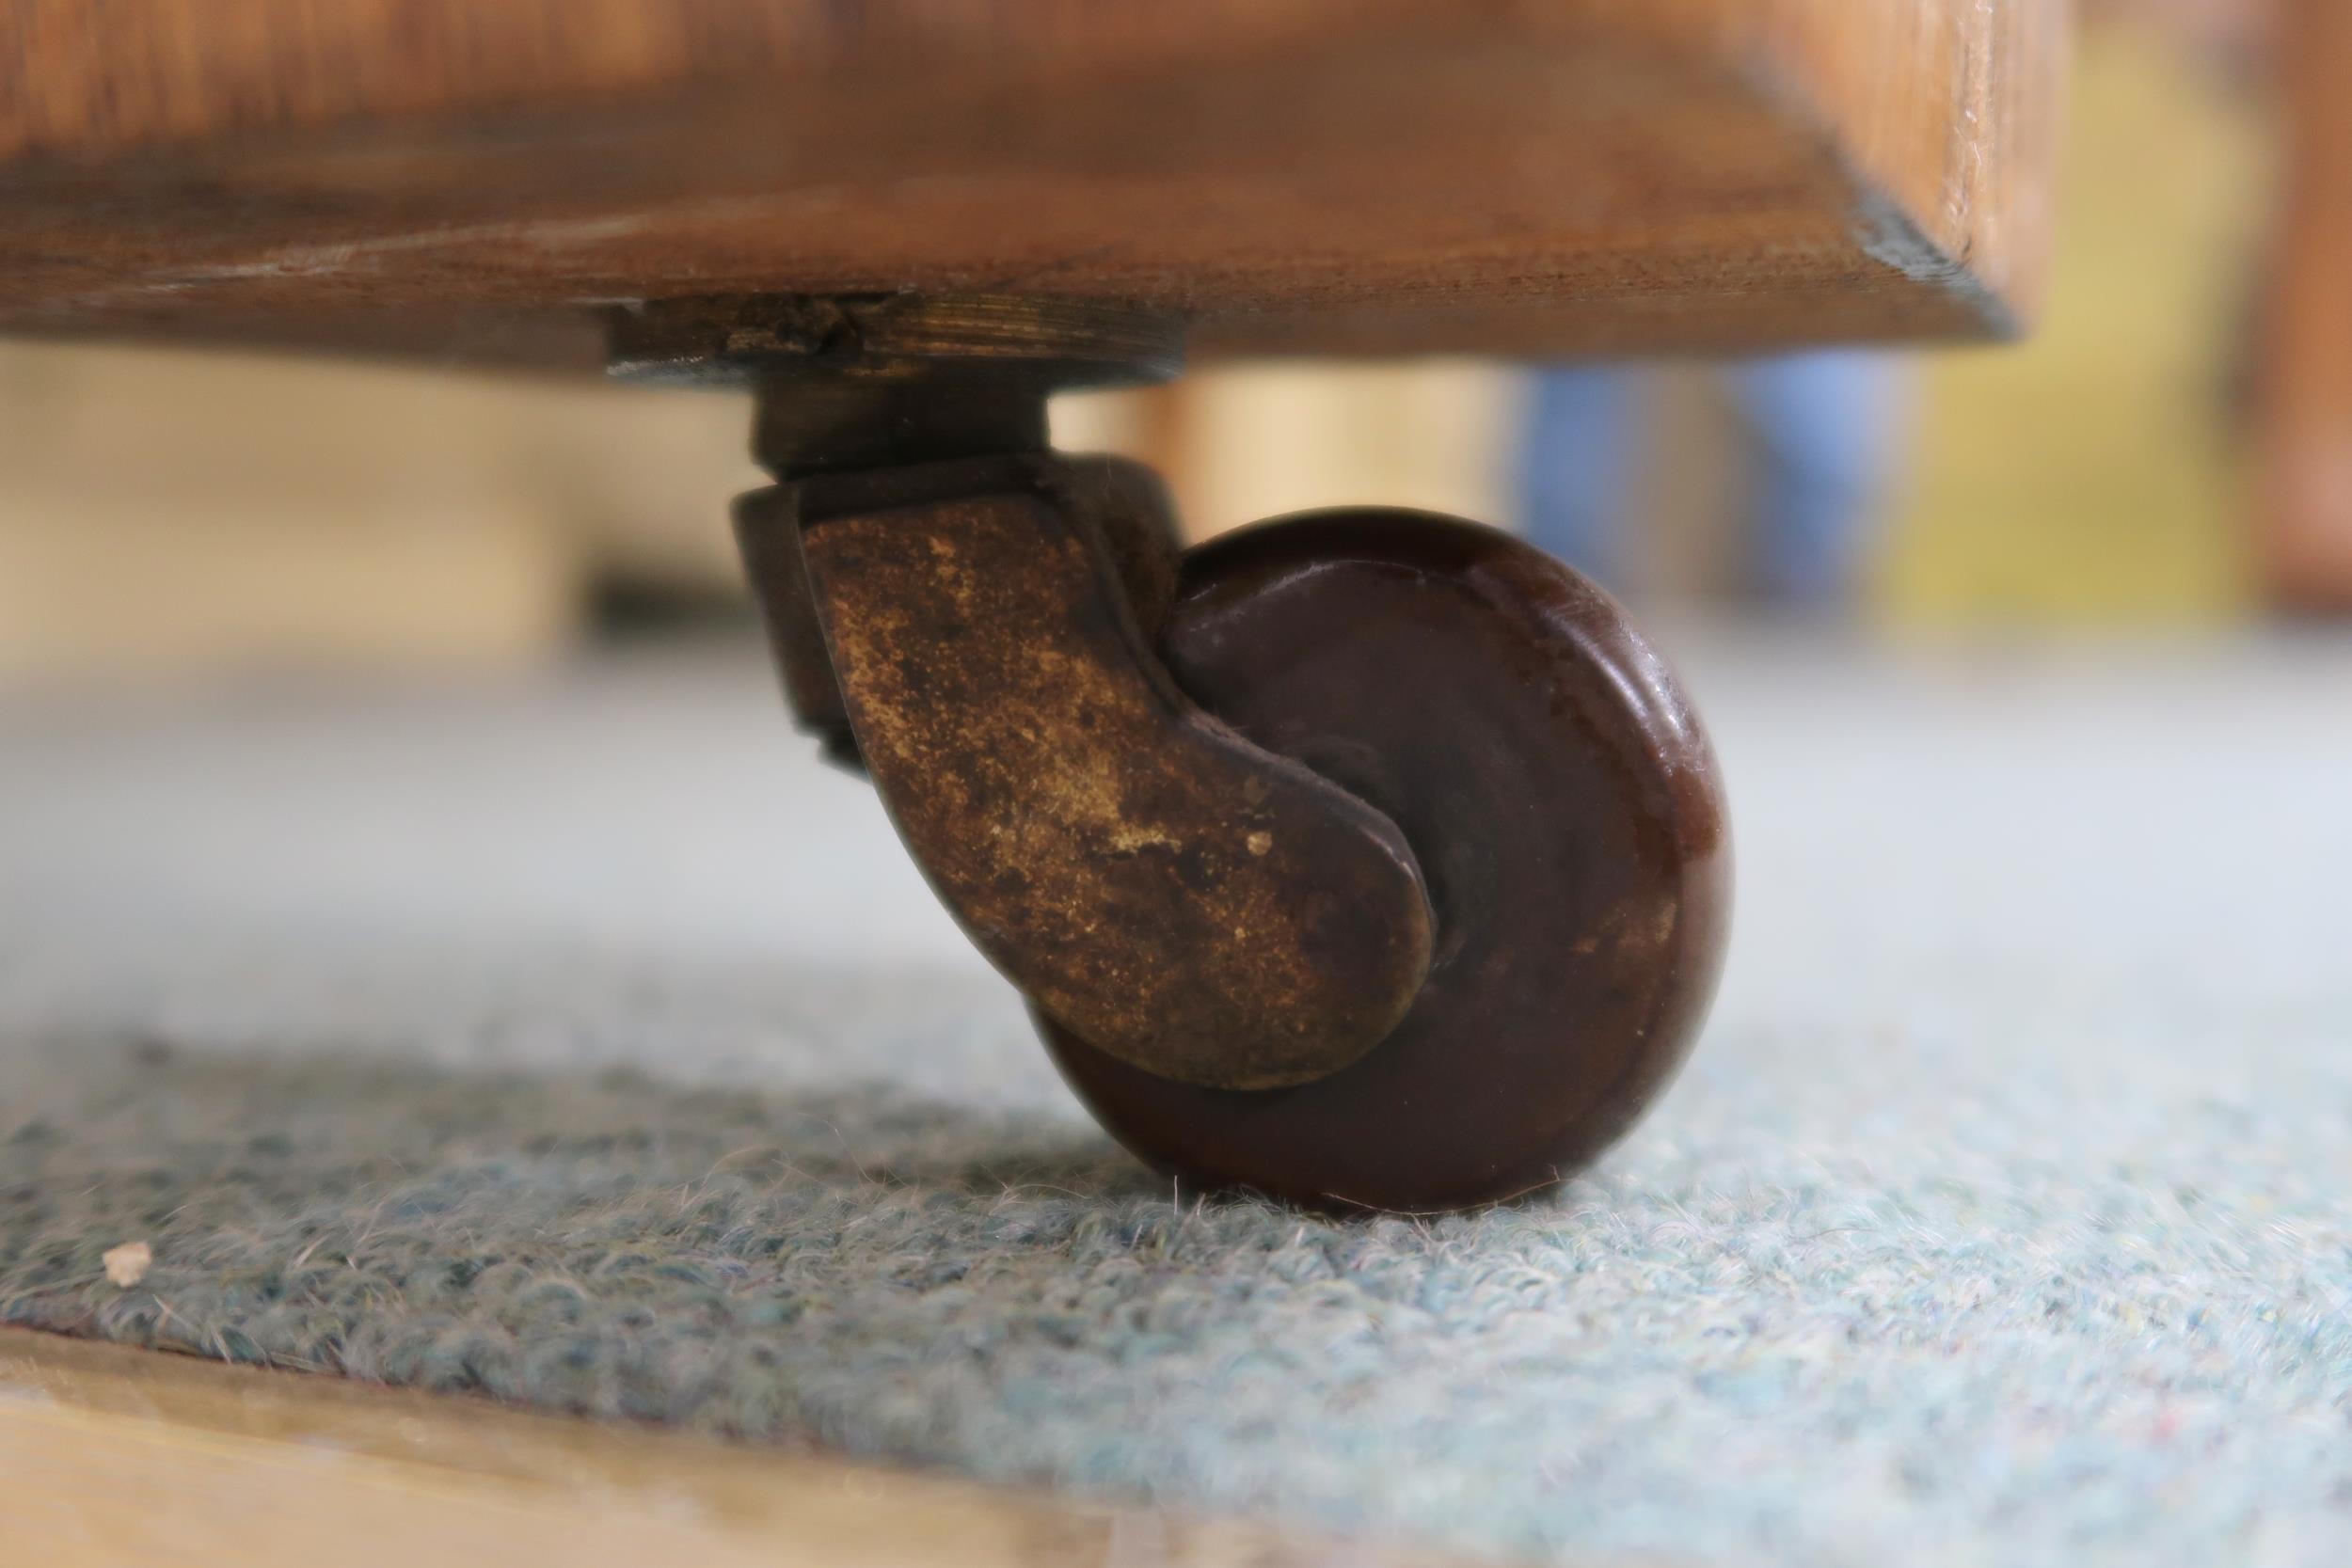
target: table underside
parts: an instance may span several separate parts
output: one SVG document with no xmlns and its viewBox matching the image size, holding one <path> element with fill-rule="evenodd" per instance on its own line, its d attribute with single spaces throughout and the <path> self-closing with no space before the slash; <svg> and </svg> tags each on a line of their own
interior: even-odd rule
<svg viewBox="0 0 2352 1568">
<path fill-rule="evenodd" d="M 1797 342 L 1979 338 L 2013 332 L 2030 312 L 2045 234 L 2052 108 L 2064 35 L 2058 0 L 1204 0 L 1167 8 L 1028 0 L 508 0 L 492 7 L 450 0 L 0 0 L 0 332 L 323 345 L 469 364 L 594 365 L 596 306 L 655 297 L 745 292 L 979 291 L 1141 303 L 1186 312 L 1206 352 L 1545 356 L 1738 350 Z"/>
</svg>

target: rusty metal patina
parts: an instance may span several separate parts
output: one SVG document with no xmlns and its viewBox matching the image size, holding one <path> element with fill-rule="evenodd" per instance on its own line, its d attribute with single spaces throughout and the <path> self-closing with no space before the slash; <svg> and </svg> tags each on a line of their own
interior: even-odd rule
<svg viewBox="0 0 2352 1568">
<path fill-rule="evenodd" d="M 1431 960 L 1432 919 L 1410 846 L 1375 809 L 1302 766 L 1262 750 L 1202 713 L 1172 685 L 1144 642 L 1108 548 L 1041 486 L 815 519 L 802 535 L 810 581 L 860 750 L 904 840 L 975 942 L 1045 1011 L 1113 1056 L 1166 1079 L 1231 1090 L 1310 1083 L 1357 1060 L 1384 1038 L 1409 1007 Z"/>
<path fill-rule="evenodd" d="M 834 494 L 837 504 L 869 504 L 888 495 L 866 485 L 863 498 L 844 499 L 839 482 L 831 484 L 786 483 L 744 494 L 735 503 L 736 535 L 749 578 L 755 585 L 773 660 L 797 726 L 818 738 L 828 760 L 851 771 L 863 771 L 863 764 L 809 585 L 799 531 L 809 489 Z M 1050 499 L 1091 531 L 1107 550 L 1146 642 L 1156 635 L 1175 594 L 1182 543 L 1165 486 L 1152 470 L 1136 462 L 1111 456 L 1058 457 L 1050 467 L 1022 471 L 1021 482 L 1040 484 Z"/>
</svg>

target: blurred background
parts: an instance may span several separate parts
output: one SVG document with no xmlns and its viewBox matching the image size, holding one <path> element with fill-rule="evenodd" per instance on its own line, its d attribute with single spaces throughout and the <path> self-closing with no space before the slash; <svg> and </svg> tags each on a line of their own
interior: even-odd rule
<svg viewBox="0 0 2352 1568">
<path fill-rule="evenodd" d="M 1133 451 L 1168 472 L 1196 534 L 1296 508 L 1358 502 L 1434 507 L 1524 530 L 1639 602 L 1824 616 L 1895 637 L 2185 631 L 2352 610 L 2352 8 L 2323 0 L 2112 0 L 2086 7 L 2076 58 L 2054 281 L 2041 330 L 2022 346 L 1929 354 L 1833 353 L 1756 364 L 1508 368 L 1483 362 L 1208 367 L 1164 390 L 1070 400 L 1056 413 L 1062 445 Z M 725 394 L 651 393 L 570 381 L 245 356 L 14 343 L 0 347 L 0 682 L 20 688 L 278 670 L 497 671 L 545 662 L 593 642 L 748 623 L 725 524 L 727 498 L 763 481 L 746 457 L 747 408 Z"/>
<path fill-rule="evenodd" d="M 663 1214 L 700 1142 L 610 1136 L 579 1158 L 565 1093 L 481 1096 L 481 1075 L 618 1070 L 613 1126 L 738 1128 L 693 1096 L 714 1083 L 770 1094 L 782 1191 L 828 1233 L 787 1268 L 838 1307 L 772 1329 L 790 1355 L 834 1355 L 830 1322 L 870 1323 L 888 1358 L 812 1378 L 820 1440 L 999 1476 L 1082 1451 L 1120 1486 L 1216 1504 L 1288 1490 L 1421 1528 L 1550 1531 L 1582 1560 L 2335 1562 L 2345 1532 L 2352 1238 L 2352 0 L 2103 0 L 2081 8 L 2047 305 L 2022 344 L 1633 365 L 1207 363 L 1171 387 L 1057 405 L 1061 445 L 1129 451 L 1164 471 L 1196 536 L 1308 506 L 1418 505 L 1519 529 L 1621 592 L 1681 669 L 1723 761 L 1740 868 L 1733 948 L 1706 1037 L 1665 1104 L 1558 1209 L 1422 1226 L 1364 1317 L 1326 1312 L 1348 1247 L 1328 1229 L 1127 1229 L 1133 1186 L 1036 1049 L 1024 1008 L 940 910 L 873 795 L 788 728 L 734 557 L 728 500 L 756 486 L 746 399 L 493 372 L 494 342 L 432 365 L 0 342 L 0 1063 L 52 1101 L 0 1090 L 0 1149 L 73 1195 L 151 1160 L 219 1202 L 183 1222 L 176 1189 L 119 1184 L 158 1213 L 158 1272 L 276 1244 L 243 1169 L 287 1170 L 287 1208 L 367 1235 L 404 1192 L 434 1217 L 482 1171 L 568 1203 L 642 1185 Z M 519 1334 L 408 1331 L 403 1312 L 503 1312 L 452 1263 L 352 1308 L 378 1342 L 491 1346 Z M 1064 1326 L 1117 1269 L 1152 1280 L 1153 1352 L 1081 1360 Z M 1082 1365 L 1116 1433 L 1043 1419 L 1014 1366 Z M 1078 1150 L 1039 1210 L 991 1184 L 1029 1148 Z M 270 1269 L 221 1318 L 325 1322 Z M 12 1258 L 76 1257 L 43 1192 Z M 293 1123 L 304 1163 L 242 1154 L 245 1117 Z M 634 1325 L 636 1275 L 578 1272 Z M 16 1104 L 90 1104 L 10 1138 Z M 338 1060 L 422 1068 L 408 1079 L 338 1072 Z M 492 1227 L 450 1257 L 506 1259 Z M 1495 1290 L 1508 1309 L 1439 1322 Z"/>
</svg>

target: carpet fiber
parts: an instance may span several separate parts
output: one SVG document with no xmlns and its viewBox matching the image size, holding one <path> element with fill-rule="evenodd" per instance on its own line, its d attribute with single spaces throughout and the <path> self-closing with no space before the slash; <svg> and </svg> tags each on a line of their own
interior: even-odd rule
<svg viewBox="0 0 2352 1568">
<path fill-rule="evenodd" d="M 783 729 L 753 659 L 625 668 L 497 693 L 264 693 L 0 712 L 0 1321 L 936 1465 L 966 1473 L 1593 1563 L 1654 1554 L 1692 1562 L 2314 1563 L 2341 1561 L 2352 1508 L 2352 651 L 2331 646 L 2215 648 L 1993 667 L 1762 642 L 1701 649 L 1691 669 L 1723 749 L 1741 840 L 1742 904 L 1724 1001 L 1691 1069 L 1653 1117 L 1595 1172 L 1545 1199 L 1468 1218 L 1345 1223 L 1170 1191 L 1094 1134 L 1041 1062 L 1013 1000 L 961 950 L 856 784 L 816 768 Z M 143 1279 L 114 1284 L 101 1255 L 133 1241 L 153 1249 Z"/>
</svg>

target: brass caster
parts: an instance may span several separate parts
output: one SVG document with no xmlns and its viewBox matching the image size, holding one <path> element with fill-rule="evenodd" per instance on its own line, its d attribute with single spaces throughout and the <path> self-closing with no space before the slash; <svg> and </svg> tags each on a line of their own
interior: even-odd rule
<svg viewBox="0 0 2352 1568">
<path fill-rule="evenodd" d="M 866 296 L 668 302 L 615 317 L 615 367 L 650 379 L 749 382 L 760 392 L 758 455 L 782 483 L 739 504 L 739 530 L 795 711 L 835 758 L 866 768 L 912 852 L 974 942 L 1029 998 L 1049 1053 L 1105 1129 L 1163 1172 L 1324 1207 L 1423 1212 L 1487 1203 L 1551 1184 L 1629 1128 L 1689 1050 L 1712 993 L 1726 937 L 1731 867 L 1721 786 L 1708 741 L 1671 672 L 1598 588 L 1510 535 L 1454 518 L 1368 509 L 1262 523 L 1180 556 L 1160 487 L 1135 465 L 1049 452 L 1043 404 L 1055 388 L 1174 373 L 1182 327 L 1150 313 L 1003 300 Z"/>
</svg>

